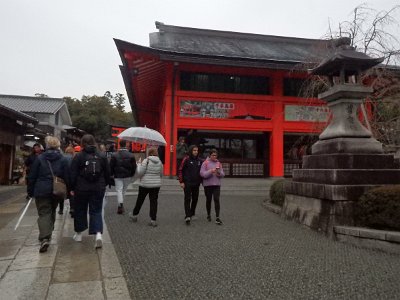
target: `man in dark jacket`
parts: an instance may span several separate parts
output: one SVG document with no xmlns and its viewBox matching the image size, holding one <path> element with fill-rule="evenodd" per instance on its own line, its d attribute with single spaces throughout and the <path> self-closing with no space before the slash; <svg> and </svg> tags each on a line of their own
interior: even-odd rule
<svg viewBox="0 0 400 300">
<path fill-rule="evenodd" d="M 29 187 L 33 187 L 33 185 L 29 185 L 28 181 L 31 168 L 36 159 L 42 152 L 42 146 L 38 143 L 36 143 L 33 145 L 32 152 L 27 158 L 24 163 L 25 164 L 25 168 L 27 187 L 27 195 L 26 200 L 29 200 L 29 194 L 32 194 L 32 191 L 29 190 Z"/>
<path fill-rule="evenodd" d="M 180 184 L 184 191 L 184 199 L 185 221 L 188 226 L 194 217 L 199 195 L 199 187 L 202 180 L 200 172 L 202 161 L 199 157 L 198 148 L 196 145 L 191 145 L 188 150 L 188 154 L 183 160 L 179 168 L 178 177 Z"/>
<path fill-rule="evenodd" d="M 124 206 L 123 208 L 124 197 L 129 184 L 132 182 L 132 178 L 135 173 L 136 169 L 136 161 L 134 155 L 127 150 L 126 145 L 126 141 L 122 140 L 120 142 L 120 148 L 117 152 L 112 155 L 110 162 L 111 176 L 114 176 L 115 183 L 115 187 L 117 194 L 118 205 L 117 214 L 124 214 Z"/>
<path fill-rule="evenodd" d="M 56 211 L 59 200 L 56 200 L 53 195 L 53 175 L 63 179 L 67 186 L 69 186 L 69 180 L 70 176 L 69 171 L 69 165 L 67 160 L 61 153 L 59 149 L 60 145 L 60 141 L 55 137 L 46 137 L 46 151 L 36 159 L 31 168 L 29 175 L 28 186 L 29 196 L 34 197 L 39 217 L 38 220 L 40 248 L 38 252 L 46 252 L 49 246 L 54 226 Z"/>
</svg>

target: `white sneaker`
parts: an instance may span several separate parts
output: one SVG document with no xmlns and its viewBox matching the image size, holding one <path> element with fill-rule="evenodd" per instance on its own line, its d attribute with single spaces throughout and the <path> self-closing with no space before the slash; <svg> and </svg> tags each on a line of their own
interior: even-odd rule
<svg viewBox="0 0 400 300">
<path fill-rule="evenodd" d="M 156 227 L 157 227 L 158 224 L 157 223 L 155 220 L 150 220 L 149 225 L 149 226 Z"/>
<path fill-rule="evenodd" d="M 138 218 L 137 215 L 133 215 L 132 213 L 129 213 L 129 220 L 132 222 L 137 222 Z"/>
<path fill-rule="evenodd" d="M 76 232 L 73 237 L 73 239 L 77 242 L 82 242 L 82 233 L 80 233 Z"/>
<path fill-rule="evenodd" d="M 102 235 L 101 233 L 97 233 L 96 235 L 95 246 L 96 250 L 98 248 L 102 248 Z"/>
</svg>

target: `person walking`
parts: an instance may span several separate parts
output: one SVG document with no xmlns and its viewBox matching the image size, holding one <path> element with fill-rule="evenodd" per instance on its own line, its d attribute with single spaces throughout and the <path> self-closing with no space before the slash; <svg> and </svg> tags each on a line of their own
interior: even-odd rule
<svg viewBox="0 0 400 300">
<path fill-rule="evenodd" d="M 158 152 L 156 148 L 152 148 L 148 150 L 148 157 L 141 162 L 137 165 L 137 174 L 140 179 L 139 186 L 139 190 L 135 206 L 132 213 L 130 215 L 130 220 L 133 222 L 137 222 L 137 217 L 147 195 L 149 195 L 150 203 L 150 221 L 149 225 L 155 227 L 157 226 L 156 218 L 157 220 L 158 195 L 162 184 L 163 169 L 163 165 L 160 160 L 158 156 Z"/>
<path fill-rule="evenodd" d="M 67 160 L 70 168 L 72 161 L 72 160 L 75 155 L 75 151 L 71 144 L 65 149 L 64 154 L 64 156 Z M 73 218 L 74 214 L 74 196 L 71 195 L 71 191 L 69 187 L 67 191 L 67 199 L 68 199 L 70 204 L 70 208 L 69 213 L 70 213 L 70 217 Z M 59 213 L 60 214 L 62 214 L 64 206 L 64 201 L 60 202 Z"/>
<path fill-rule="evenodd" d="M 36 142 L 33 146 L 31 154 L 30 154 L 24 162 L 25 168 L 25 175 L 27 187 L 27 193 L 26 200 L 28 200 L 30 199 L 29 194 L 33 194 L 32 191 L 29 190 L 29 187 L 32 187 L 32 185 L 29 185 L 29 176 L 31 168 L 37 157 L 43 152 L 41 144 L 37 143 Z"/>
<path fill-rule="evenodd" d="M 185 142 L 185 137 L 180 136 L 178 142 L 176 146 L 176 172 L 178 173 L 179 168 L 182 162 L 182 161 L 187 154 L 188 152 L 188 146 Z"/>
<path fill-rule="evenodd" d="M 87 134 L 82 137 L 81 142 L 82 147 L 81 152 L 77 153 L 73 159 L 71 165 L 71 192 L 74 196 L 75 203 L 74 212 L 74 226 L 75 232 L 73 239 L 78 242 L 82 242 L 82 232 L 89 228 L 89 235 L 95 235 L 95 248 L 102 248 L 102 238 L 103 226 L 102 209 L 103 201 L 106 186 L 110 183 L 110 168 L 107 159 L 104 154 L 98 151 L 96 145 L 96 141 L 92 135 Z M 87 215 L 89 209 L 89 227 Z"/>
<path fill-rule="evenodd" d="M 199 151 L 197 145 L 191 145 L 189 148 L 188 153 L 183 160 L 179 168 L 178 177 L 181 187 L 184 191 L 184 199 L 185 221 L 187 225 L 190 225 L 191 220 L 194 218 L 199 195 L 199 188 L 202 181 L 202 177 L 200 175 L 200 170 L 202 165 L 202 161 L 199 157 Z"/>
<path fill-rule="evenodd" d="M 38 214 L 39 239 L 40 245 L 39 252 L 42 253 L 47 251 L 51 240 L 55 222 L 56 210 L 59 200 L 53 196 L 53 175 L 63 179 L 68 188 L 70 179 L 68 160 L 60 153 L 60 142 L 58 138 L 50 136 L 46 138 L 46 151 L 37 157 L 30 170 L 28 183 L 29 197 L 34 197 Z"/>
<path fill-rule="evenodd" d="M 117 193 L 118 206 L 117 211 L 118 214 L 124 214 L 124 205 L 123 207 L 125 193 L 126 193 L 128 186 L 131 182 L 136 170 L 136 162 L 134 154 L 128 151 L 126 147 L 126 141 L 120 139 L 120 148 L 117 152 L 112 155 L 110 162 L 111 176 L 113 176 L 115 181 L 115 189 Z"/>
<path fill-rule="evenodd" d="M 220 218 L 220 194 L 221 178 L 225 176 L 222 165 L 217 158 L 218 157 L 218 153 L 216 149 L 212 149 L 209 156 L 203 163 L 201 167 L 200 174 L 203 179 L 203 183 L 206 200 L 207 220 L 211 223 L 211 206 L 212 198 L 214 201 L 216 219 L 215 223 L 218 225 L 222 225 L 222 222 Z"/>
</svg>

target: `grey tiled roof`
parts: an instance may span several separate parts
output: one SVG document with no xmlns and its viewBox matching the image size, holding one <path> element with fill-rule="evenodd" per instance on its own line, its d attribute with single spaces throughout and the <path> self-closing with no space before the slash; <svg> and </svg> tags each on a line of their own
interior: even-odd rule
<svg viewBox="0 0 400 300">
<path fill-rule="evenodd" d="M 14 109 L 0 103 L 0 110 L 4 110 L 6 113 L 7 111 L 7 115 L 14 115 L 19 116 L 25 119 L 35 123 L 38 123 L 38 120 L 35 118 L 29 115 L 22 112 L 20 112 Z"/>
<path fill-rule="evenodd" d="M 150 47 L 152 48 L 180 53 L 226 57 L 265 60 L 296 63 L 299 62 L 311 62 L 317 60 L 326 55 L 329 44 L 328 40 L 299 38 L 254 34 L 233 32 L 191 28 L 166 25 L 162 23 L 156 22 L 156 26 L 160 32 L 150 33 Z"/>
<path fill-rule="evenodd" d="M 31 113 L 43 113 L 54 114 L 65 104 L 65 100 L 61 98 L 54 98 L 32 97 L 26 96 L 4 95 L 0 95 L 0 104 L 1 104 L 12 109 L 20 112 Z"/>
</svg>

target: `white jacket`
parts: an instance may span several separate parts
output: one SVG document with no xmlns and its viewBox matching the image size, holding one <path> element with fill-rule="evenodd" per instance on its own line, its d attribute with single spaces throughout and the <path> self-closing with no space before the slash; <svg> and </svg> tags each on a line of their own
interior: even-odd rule
<svg viewBox="0 0 400 300">
<path fill-rule="evenodd" d="M 150 156 L 137 165 L 137 171 L 136 169 L 137 174 L 140 179 L 139 186 L 148 188 L 161 187 L 162 183 L 163 169 L 163 165 L 161 161 L 158 156 Z"/>
</svg>

